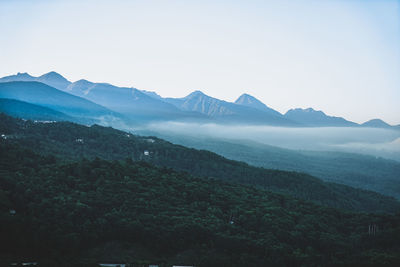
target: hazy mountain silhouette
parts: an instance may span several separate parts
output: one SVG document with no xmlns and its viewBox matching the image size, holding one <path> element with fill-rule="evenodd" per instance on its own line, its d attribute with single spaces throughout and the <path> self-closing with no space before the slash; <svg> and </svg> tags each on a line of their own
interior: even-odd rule
<svg viewBox="0 0 400 267">
<path fill-rule="evenodd" d="M 372 119 L 368 121 L 360 125 L 364 127 L 381 128 L 390 128 L 394 127 L 392 126 L 380 119 Z"/>
<path fill-rule="evenodd" d="M 62 90 L 66 90 L 64 89 L 68 88 L 66 87 L 72 83 L 69 81 L 61 75 L 53 71 L 36 78 L 36 81 L 41 82 L 53 87 Z"/>
<path fill-rule="evenodd" d="M 355 123 L 350 121 L 345 120 L 344 118 L 331 116 L 326 115 L 323 111 L 317 111 L 311 108 L 303 109 L 297 108 L 295 109 L 290 109 L 284 116 L 289 119 L 305 125 L 306 126 L 359 126 Z"/>
<path fill-rule="evenodd" d="M 137 121 L 168 120 L 202 121 L 234 123 L 259 124 L 282 126 L 311 126 L 315 127 L 334 126 L 358 126 L 360 125 L 340 117 L 327 116 L 324 112 L 315 110 L 311 108 L 305 109 L 296 108 L 290 110 L 283 115 L 272 109 L 256 98 L 248 94 L 244 93 L 233 103 L 217 99 L 204 94 L 200 91 L 195 91 L 183 98 L 163 98 L 155 92 L 116 86 L 106 83 L 95 83 L 82 79 L 72 83 L 56 72 L 52 71 L 36 78 L 26 73 L 20 73 L 0 78 L 0 82 L 25 81 L 36 81 L 64 91 L 70 94 L 81 97 L 133 118 Z M 391 126 L 384 122 L 377 119 L 366 122 L 361 126 L 370 127 L 387 128 Z M 393 126 L 393 129 L 400 129 L 400 126 Z"/>
<path fill-rule="evenodd" d="M 8 82 L 6 83 L 0 83 L 0 98 L 5 98 L 18 100 L 45 107 L 72 116 L 82 118 L 99 118 L 106 119 L 104 118 L 112 119 L 119 117 L 118 114 L 102 106 L 82 98 L 68 94 L 45 84 L 37 82 Z"/>
<path fill-rule="evenodd" d="M 161 120 L 168 120 L 203 119 L 206 117 L 201 114 L 193 112 L 184 112 L 172 105 L 166 102 L 158 95 L 155 92 L 143 91 L 133 88 L 115 86 L 107 83 L 96 83 L 83 79 L 77 81 L 72 83 L 56 72 L 50 72 L 39 77 L 34 77 L 26 73 L 19 73 L 16 75 L 7 76 L 0 79 L 0 82 L 21 81 L 38 81 L 66 92 L 73 95 L 84 98 L 115 111 L 119 112 L 131 117 L 136 121 Z"/>
<path fill-rule="evenodd" d="M 27 73 L 20 73 L 20 72 L 15 75 L 6 76 L 1 78 L 0 77 L 0 82 L 4 82 L 21 81 L 35 81 L 36 77 L 34 77 L 30 75 Z"/>
<path fill-rule="evenodd" d="M 188 111 L 197 112 L 206 115 L 211 118 L 222 122 L 241 123 L 251 123 L 275 125 L 296 126 L 298 124 L 285 118 L 280 114 L 272 114 L 256 109 L 255 108 L 228 102 L 211 97 L 200 91 L 195 91 L 183 98 L 165 98 L 164 101 L 172 104 L 184 111 Z"/>
<path fill-rule="evenodd" d="M 173 105 L 164 101 L 153 92 L 144 91 L 144 92 L 135 88 L 119 87 L 106 83 L 93 83 L 86 80 L 80 80 L 69 85 L 66 89 L 66 91 L 72 94 L 83 97 L 94 102 L 121 113 L 131 116 L 135 116 L 136 119 L 143 120 L 169 120 L 180 119 L 191 116 L 193 114 L 186 114 Z M 194 116 L 198 117 L 199 115 Z"/>
<path fill-rule="evenodd" d="M 0 78 L 0 82 L 24 81 L 35 81 L 43 83 L 60 90 L 65 90 L 70 83 L 71 85 L 71 82 L 69 81 L 61 75 L 53 71 L 48 73 L 47 73 L 37 77 L 32 76 L 27 73 L 19 73 L 15 75 L 5 76 L 7 77 Z"/>
<path fill-rule="evenodd" d="M 67 88 L 67 92 L 84 97 L 92 101 L 117 111 L 126 112 L 127 113 L 145 109 L 152 109 L 155 111 L 180 111 L 172 105 L 151 97 L 137 89 L 125 87 L 119 87 L 106 83 L 94 83 L 84 80 L 80 80 L 71 84 Z"/>
</svg>

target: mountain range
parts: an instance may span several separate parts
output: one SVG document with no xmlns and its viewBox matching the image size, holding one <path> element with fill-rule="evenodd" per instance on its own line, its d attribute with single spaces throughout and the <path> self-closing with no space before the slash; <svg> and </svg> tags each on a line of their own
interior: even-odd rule
<svg viewBox="0 0 400 267">
<path fill-rule="evenodd" d="M 271 109 L 266 112 L 246 105 L 232 103 L 217 99 L 206 95 L 200 91 L 195 91 L 183 98 L 166 98 L 162 100 L 172 104 L 183 111 L 196 112 L 207 116 L 219 122 L 233 122 L 262 124 L 288 126 L 298 126 L 298 123 L 287 119 L 279 113 Z"/>
<path fill-rule="evenodd" d="M 181 121 L 267 125 L 294 127 L 362 127 L 387 128 L 400 129 L 400 126 L 392 126 L 379 119 L 374 119 L 361 124 L 354 123 L 343 118 L 330 116 L 321 111 L 310 108 L 305 109 L 297 108 L 282 114 L 266 105 L 256 98 L 248 94 L 243 94 L 234 102 L 227 102 L 207 95 L 200 91 L 195 91 L 183 98 L 164 98 L 154 92 L 125 87 L 120 87 L 105 83 L 95 83 L 82 79 L 75 82 L 69 81 L 61 75 L 53 71 L 37 77 L 32 76 L 27 73 L 20 73 L 0 78 L 2 84 L 0 98 L 10 98 L 50 108 L 70 116 L 86 116 L 90 114 L 100 116 L 113 114 L 114 117 L 118 117 L 117 113 L 140 123 L 154 121 Z M 59 100 L 60 94 L 62 90 L 65 96 L 70 94 L 70 100 L 61 102 L 61 106 L 54 102 L 52 94 Z M 86 104 L 86 109 L 82 109 L 81 112 L 71 112 L 71 108 L 76 110 L 77 106 L 70 106 L 77 101 Z M 24 94 L 35 90 L 46 90 L 47 94 L 38 93 L 35 98 L 27 98 Z M 10 87 L 19 87 L 19 93 L 10 93 Z M 4 93 L 5 87 L 9 88 L 8 93 Z M 39 85 L 39 83 L 47 85 L 47 88 Z M 50 94 L 49 87 L 54 89 Z M 26 82 L 16 84 L 11 82 Z"/>
<path fill-rule="evenodd" d="M 0 99 L 18 100 L 13 102 L 8 101 L 7 106 L 8 110 L 16 113 L 21 112 L 21 102 L 16 101 L 20 101 L 24 102 L 24 112 L 30 113 L 26 111 L 33 108 L 32 112 L 36 113 L 40 111 L 39 107 L 46 108 L 46 111 L 41 114 L 44 118 L 47 112 L 62 114 L 72 117 L 72 121 L 77 121 L 89 123 L 98 123 L 102 121 L 106 123 L 118 120 L 122 120 L 123 116 L 102 106 L 83 98 L 72 95 L 40 82 L 32 81 L 15 81 L 11 82 L 0 83 Z M 15 105 L 13 109 L 13 104 Z"/>
</svg>

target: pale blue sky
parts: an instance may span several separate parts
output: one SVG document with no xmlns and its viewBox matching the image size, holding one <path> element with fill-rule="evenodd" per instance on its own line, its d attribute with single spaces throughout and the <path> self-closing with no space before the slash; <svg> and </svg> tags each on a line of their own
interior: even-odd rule
<svg viewBox="0 0 400 267">
<path fill-rule="evenodd" d="M 156 91 L 163 96 L 179 97 L 184 96 L 194 90 L 201 90 L 209 95 L 233 102 L 243 91 L 252 94 L 271 107 L 283 113 L 296 107 L 320 109 L 331 115 L 340 116 L 358 122 L 379 117 L 392 124 L 400 124 L 400 1 L 337 0 L 299 1 L 126 1 L 113 1 L 1 0 L 0 5 L 0 77 L 22 71 L 37 75 L 54 70 L 73 81 L 83 78 L 97 82 L 107 82 L 117 85 Z"/>
</svg>

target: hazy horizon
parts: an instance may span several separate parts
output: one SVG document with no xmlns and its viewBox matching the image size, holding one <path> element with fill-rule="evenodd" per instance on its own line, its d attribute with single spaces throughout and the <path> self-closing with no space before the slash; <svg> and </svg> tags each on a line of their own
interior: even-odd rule
<svg viewBox="0 0 400 267">
<path fill-rule="evenodd" d="M 322 151 L 333 151 L 363 154 L 400 161 L 400 131 L 391 129 L 350 127 L 281 127 L 277 126 L 225 125 L 210 123 L 159 122 L 161 123 L 151 123 L 141 127 L 134 128 L 130 128 L 133 133 L 145 131 L 151 131 L 162 134 L 171 134 L 175 136 L 187 136 L 199 138 L 212 138 L 228 140 L 238 143 L 249 141 L 293 150 Z M 161 138 L 167 138 L 162 135 Z"/>
<path fill-rule="evenodd" d="M 0 1 L 0 30 L 3 36 L 7 36 L 0 44 L 0 77 L 25 71 L 35 76 L 51 71 L 56 71 L 72 81 L 83 79 L 154 91 L 165 97 L 182 97 L 195 90 L 200 90 L 210 96 L 232 102 L 244 92 L 255 96 L 268 106 L 282 113 L 292 108 L 312 108 L 359 123 L 379 118 L 393 125 L 400 124 L 400 30 L 399 1 L 278 1 L 250 1 L 244 2 L 228 1 L 204 1 L 199 3 L 175 1 L 51 1 L 47 0 L 29 1 Z"/>
</svg>

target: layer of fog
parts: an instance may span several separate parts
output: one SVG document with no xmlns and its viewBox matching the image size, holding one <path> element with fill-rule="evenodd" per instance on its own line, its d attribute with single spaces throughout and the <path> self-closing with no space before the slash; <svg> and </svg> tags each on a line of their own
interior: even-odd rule
<svg viewBox="0 0 400 267">
<path fill-rule="evenodd" d="M 300 150 L 310 150 L 337 151 L 366 154 L 398 160 L 400 161 L 400 131 L 388 129 L 352 127 L 324 127 L 296 128 L 261 126 L 240 126 L 209 124 L 204 124 L 173 122 L 159 123 L 151 124 L 140 130 L 163 133 L 171 135 L 172 134 L 194 137 L 207 137 L 229 139 L 239 143 L 245 140 L 291 149 Z"/>
</svg>

